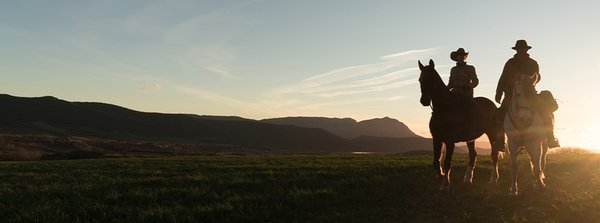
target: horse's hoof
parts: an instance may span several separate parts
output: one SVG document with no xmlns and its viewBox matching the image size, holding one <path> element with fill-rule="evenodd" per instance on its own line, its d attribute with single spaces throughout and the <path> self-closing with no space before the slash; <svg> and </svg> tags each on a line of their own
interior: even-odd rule
<svg viewBox="0 0 600 223">
<path fill-rule="evenodd" d="M 437 174 L 436 177 L 436 179 L 441 180 L 442 180 L 446 177 L 445 176 L 444 174 Z"/>
<path fill-rule="evenodd" d="M 441 186 L 439 189 L 440 192 L 447 192 L 451 189 L 449 187 L 445 186 Z"/>
<path fill-rule="evenodd" d="M 536 191 L 540 192 L 542 193 L 546 191 L 546 187 L 545 184 L 543 184 L 537 183 L 535 186 Z"/>
<path fill-rule="evenodd" d="M 538 188 L 538 192 L 543 193 L 547 192 L 546 191 L 546 188 L 544 187 L 540 187 L 542 188 Z"/>
<path fill-rule="evenodd" d="M 512 197 L 517 196 L 518 196 L 519 192 L 518 194 L 518 189 L 516 188 L 511 187 L 510 189 L 509 196 L 514 196 Z"/>
<path fill-rule="evenodd" d="M 450 186 L 448 182 L 442 182 L 442 184 L 440 186 L 439 190 L 445 192 L 445 191 L 449 191 L 450 190 Z"/>
</svg>

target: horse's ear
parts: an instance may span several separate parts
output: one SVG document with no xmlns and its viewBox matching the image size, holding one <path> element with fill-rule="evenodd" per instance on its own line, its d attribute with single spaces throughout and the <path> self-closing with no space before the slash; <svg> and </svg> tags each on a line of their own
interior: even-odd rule
<svg viewBox="0 0 600 223">
<path fill-rule="evenodd" d="M 425 69 L 424 68 L 424 67 L 420 61 L 419 59 L 418 63 L 420 71 L 421 70 Z"/>
<path fill-rule="evenodd" d="M 431 68 L 435 68 L 433 67 L 435 66 L 433 60 L 431 59 L 430 58 L 429 65 Z"/>
</svg>

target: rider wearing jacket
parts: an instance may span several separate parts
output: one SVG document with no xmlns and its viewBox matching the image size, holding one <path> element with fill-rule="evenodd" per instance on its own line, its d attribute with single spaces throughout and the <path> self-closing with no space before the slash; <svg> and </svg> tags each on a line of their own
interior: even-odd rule
<svg viewBox="0 0 600 223">
<path fill-rule="evenodd" d="M 454 61 L 456 61 L 456 66 L 452 67 L 450 73 L 450 77 L 448 85 L 449 89 L 456 95 L 460 98 L 462 102 L 466 104 L 470 104 L 472 100 L 473 96 L 473 90 L 479 83 L 474 66 L 466 64 L 466 58 L 468 57 L 468 53 L 463 48 L 459 48 L 457 51 L 453 51 L 450 55 L 450 58 Z"/>
<path fill-rule="evenodd" d="M 496 92 L 495 101 L 501 104 L 499 115 L 500 115 L 500 121 L 503 121 L 508 107 L 510 103 L 513 89 L 515 86 L 517 75 L 536 75 L 531 79 L 533 80 L 532 87 L 540 81 L 541 77 L 539 73 L 539 68 L 538 64 L 534 59 L 530 58 L 527 52 L 531 48 L 525 40 L 518 40 L 512 49 L 516 50 L 517 52 L 514 57 L 508 60 L 505 65 L 497 86 Z M 550 148 L 558 147 L 560 146 L 558 141 L 554 135 L 554 119 L 552 111 L 542 111 L 540 114 L 546 127 L 547 133 L 547 143 Z M 504 100 L 502 100 L 502 96 L 504 93 Z M 534 87 L 532 90 L 535 91 Z"/>
<path fill-rule="evenodd" d="M 450 57 L 453 61 L 456 61 L 456 66 L 451 68 L 448 86 L 456 104 L 455 108 L 462 110 L 461 117 L 456 120 L 465 121 L 461 123 L 467 127 L 463 130 L 469 133 L 477 132 L 474 125 L 468 121 L 473 115 L 473 99 L 474 89 L 479 83 L 474 66 L 466 64 L 466 60 L 469 53 L 462 48 L 460 48 L 456 51 L 451 52 Z"/>
</svg>

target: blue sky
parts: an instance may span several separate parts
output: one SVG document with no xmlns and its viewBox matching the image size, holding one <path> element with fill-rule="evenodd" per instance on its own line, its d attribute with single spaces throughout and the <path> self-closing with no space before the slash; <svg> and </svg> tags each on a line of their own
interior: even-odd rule
<svg viewBox="0 0 600 223">
<path fill-rule="evenodd" d="M 426 135 L 430 108 L 419 106 L 416 61 L 434 59 L 441 74 L 446 75 L 453 64 L 447 55 L 460 46 L 471 52 L 468 62 L 476 67 L 481 84 L 475 91 L 476 95 L 492 98 L 502 66 L 515 53 L 510 49 L 517 39 L 526 39 L 533 48 L 529 53 L 540 63 L 542 80 L 537 89 L 551 89 L 560 100 L 560 109 L 557 113 L 558 134 L 568 145 L 593 146 L 600 142 L 594 135 L 600 131 L 600 118 L 595 117 L 598 112 L 596 85 L 600 79 L 600 31 L 597 24 L 600 19 L 600 2 L 579 0 L 577 4 L 555 1 L 257 1 L 4 1 L 0 2 L 0 92 L 22 96 L 51 95 L 71 101 L 100 101 L 145 111 L 242 116 L 252 118 L 263 118 L 283 116 L 310 116 L 351 117 L 359 120 L 387 116 L 399 119 L 421 134 Z"/>
</svg>

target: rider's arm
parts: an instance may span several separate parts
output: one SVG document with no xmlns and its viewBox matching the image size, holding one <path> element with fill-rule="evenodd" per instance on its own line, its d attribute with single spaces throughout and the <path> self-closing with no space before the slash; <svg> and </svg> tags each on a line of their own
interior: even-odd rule
<svg viewBox="0 0 600 223">
<path fill-rule="evenodd" d="M 474 88 L 478 86 L 479 82 L 476 72 L 475 67 L 472 66 L 472 72 L 470 72 L 470 77 L 469 77 L 471 81 L 471 87 Z"/>
<path fill-rule="evenodd" d="M 451 68 L 449 80 L 448 84 L 448 88 L 451 89 L 454 87 L 455 71 L 455 67 L 454 67 L 452 68 Z"/>
<path fill-rule="evenodd" d="M 504 67 L 497 86 L 496 90 L 496 94 L 501 96 L 504 91 L 506 87 L 506 82 L 505 84 L 508 75 L 509 69 L 509 62 L 508 60 Z"/>
<path fill-rule="evenodd" d="M 534 84 L 540 83 L 538 82 L 541 81 L 541 76 L 539 70 L 539 66 L 537 62 L 534 63 L 536 74 L 537 74 L 536 77 L 536 82 L 535 80 Z"/>
</svg>

